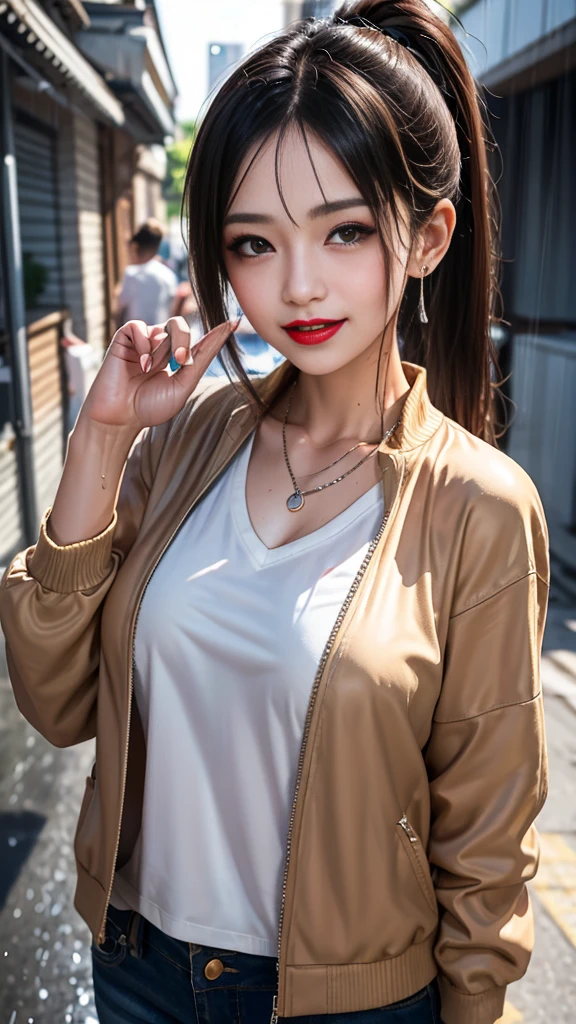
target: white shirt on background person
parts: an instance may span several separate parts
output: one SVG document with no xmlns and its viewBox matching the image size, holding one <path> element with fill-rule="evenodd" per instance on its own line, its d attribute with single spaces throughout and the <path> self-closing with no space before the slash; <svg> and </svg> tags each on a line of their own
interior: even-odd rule
<svg viewBox="0 0 576 1024">
<path fill-rule="evenodd" d="M 120 311 L 124 310 L 123 317 L 125 321 L 135 319 L 141 320 L 150 325 L 165 322 L 170 315 L 178 284 L 178 280 L 173 271 L 160 260 L 155 257 L 142 264 L 130 264 L 126 267 L 118 300 L 118 307 Z"/>
</svg>

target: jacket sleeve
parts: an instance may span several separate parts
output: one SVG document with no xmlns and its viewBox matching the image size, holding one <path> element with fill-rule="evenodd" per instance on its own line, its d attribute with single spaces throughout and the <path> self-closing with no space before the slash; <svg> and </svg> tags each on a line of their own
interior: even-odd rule
<svg viewBox="0 0 576 1024">
<path fill-rule="evenodd" d="M 126 464 L 113 519 L 103 532 L 87 540 L 63 546 L 56 545 L 45 530 L 50 510 L 43 515 L 37 543 L 17 554 L 5 571 L 0 582 L 0 620 L 5 637 L 8 670 L 18 708 L 31 725 L 55 746 L 66 747 L 95 737 L 101 613 L 103 602 L 126 555 L 133 543 L 141 523 L 168 424 L 144 430 L 133 445 Z"/>
<path fill-rule="evenodd" d="M 435 955 L 439 971 L 443 1024 L 492 1024 L 502 1015 L 507 985 L 524 975 L 533 949 L 533 915 L 526 884 L 536 873 L 539 856 L 538 837 L 533 823 L 547 796 L 547 763 L 540 678 L 540 656 L 548 598 L 548 564 L 547 531 L 539 499 L 534 499 L 531 510 L 516 518 L 514 529 L 507 538 L 507 510 L 500 520 L 498 508 L 493 527 L 502 529 L 491 549 L 489 523 L 485 518 L 476 526 L 483 552 L 475 544 L 464 562 L 464 600 L 449 620 L 442 689 L 425 755 L 431 793 L 431 827 L 428 853 L 440 913 Z M 481 584 L 502 571 L 503 565 L 514 570 L 495 592 L 483 593 Z"/>
</svg>

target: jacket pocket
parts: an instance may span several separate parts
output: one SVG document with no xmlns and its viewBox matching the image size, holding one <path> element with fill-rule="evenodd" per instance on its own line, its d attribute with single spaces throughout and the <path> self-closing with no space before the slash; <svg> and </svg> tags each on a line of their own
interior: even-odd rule
<svg viewBox="0 0 576 1024">
<path fill-rule="evenodd" d="M 420 887 L 429 905 L 436 915 L 438 911 L 438 906 L 431 878 L 427 859 L 419 837 L 404 814 L 400 821 L 396 823 L 396 830 L 403 847 L 407 855 Z"/>
</svg>

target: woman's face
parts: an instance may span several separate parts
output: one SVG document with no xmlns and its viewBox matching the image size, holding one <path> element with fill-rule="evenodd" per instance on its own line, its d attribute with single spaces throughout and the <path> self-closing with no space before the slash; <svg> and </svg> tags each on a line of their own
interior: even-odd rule
<svg viewBox="0 0 576 1024">
<path fill-rule="evenodd" d="M 372 213 L 346 171 L 331 152 L 312 136 L 308 137 L 311 156 L 327 200 L 322 195 L 304 143 L 298 131 L 292 130 L 285 138 L 278 170 L 285 200 L 296 225 L 288 217 L 277 189 L 274 170 L 276 138 L 270 138 L 245 178 L 229 210 L 224 227 L 224 258 L 229 280 L 242 309 L 258 334 L 300 369 L 311 374 L 327 374 L 371 353 L 377 356 L 384 327 L 398 305 L 403 287 L 408 251 L 400 241 L 390 269 L 391 295 L 387 295 L 383 252 Z M 285 329 L 296 321 L 338 321 L 342 326 L 319 330 Z"/>
</svg>

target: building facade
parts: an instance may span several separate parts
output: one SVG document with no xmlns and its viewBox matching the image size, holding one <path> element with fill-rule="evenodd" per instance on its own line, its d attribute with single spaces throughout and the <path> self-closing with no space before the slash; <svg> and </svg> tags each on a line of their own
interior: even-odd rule
<svg viewBox="0 0 576 1024">
<path fill-rule="evenodd" d="M 321 18 L 328 17 L 338 5 L 336 0 L 283 0 L 284 27 L 288 25 L 292 22 L 301 19 L 309 17 L 314 17 Z"/>
<path fill-rule="evenodd" d="M 502 288 L 505 320 L 509 321 L 506 370 L 510 373 L 511 423 L 506 440 L 507 451 L 533 477 L 544 502 L 551 535 L 551 552 L 556 579 L 569 596 L 576 597 L 576 290 L 572 281 L 576 257 L 576 192 L 573 185 L 576 166 L 576 0 L 477 0 L 462 7 L 458 13 L 467 35 L 460 36 L 475 76 L 486 88 L 491 124 L 499 149 L 494 166 L 502 211 L 503 243 Z"/>
<path fill-rule="evenodd" d="M 102 356 L 113 332 L 112 297 L 127 260 L 127 241 L 137 224 L 150 215 L 165 219 L 161 188 L 165 170 L 164 141 L 173 134 L 176 89 L 163 46 L 153 2 L 93 3 L 76 0 L 1 0 L 0 31 L 2 186 L 0 237 L 0 565 L 17 549 L 35 540 L 40 516 L 52 501 L 61 473 L 67 435 L 68 388 L 61 341 L 72 331 Z"/>
</svg>

